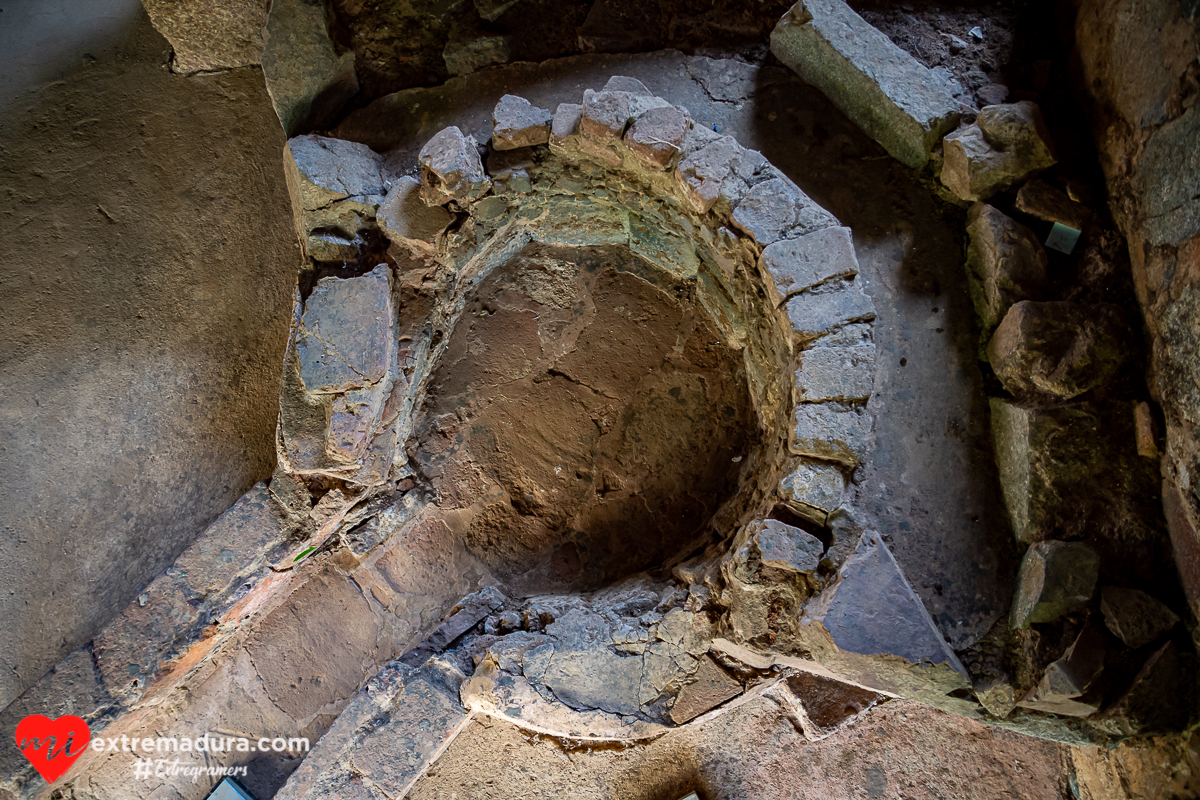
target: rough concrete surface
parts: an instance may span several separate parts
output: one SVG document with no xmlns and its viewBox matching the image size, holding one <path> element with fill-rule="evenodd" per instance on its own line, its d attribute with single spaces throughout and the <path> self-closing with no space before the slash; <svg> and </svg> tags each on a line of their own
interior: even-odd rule
<svg viewBox="0 0 1200 800">
<path fill-rule="evenodd" d="M 695 121 L 760 152 L 810 196 L 853 230 L 862 280 L 877 309 L 876 345 L 879 350 L 873 400 L 875 453 L 852 487 L 934 619 L 956 648 L 970 646 L 1008 609 L 1013 563 L 991 450 L 987 408 L 977 363 L 977 340 L 962 262 L 963 219 L 945 212 L 905 167 L 887 162 L 884 152 L 815 90 L 784 69 L 666 52 L 636 55 L 572 57 L 539 65 L 517 64 L 451 80 L 439 87 L 401 91 L 350 115 L 333 135 L 365 143 L 384 155 L 391 170 L 412 173 L 418 149 L 435 133 L 452 123 L 482 142 L 491 135 L 491 112 L 504 93 L 518 94 L 543 109 L 577 101 L 585 88 L 601 89 L 614 73 L 639 78 L 651 91 L 687 108 Z M 742 87 L 747 95 L 731 100 L 728 87 Z"/>
<path fill-rule="evenodd" d="M 18 40 L 37 31 L 5 28 L 19 7 L 5 7 L 0 28 L 0 55 L 7 91 L 27 75 L 26 90 L 5 103 L 0 123 L 0 378 L 0 520 L 0 707 L 70 651 L 84 643 L 184 549 L 194 536 L 272 469 L 279 374 L 298 256 L 279 157 L 284 142 L 256 67 L 191 78 L 171 74 L 166 67 L 170 49 L 133 0 L 96 9 L 126 23 L 108 37 L 103 24 L 88 38 L 94 19 L 84 12 L 54 83 L 12 64 L 28 55 L 22 47 L 9 47 L 8 29 Z M 63 3 L 63 20 L 80 11 Z"/>
</svg>

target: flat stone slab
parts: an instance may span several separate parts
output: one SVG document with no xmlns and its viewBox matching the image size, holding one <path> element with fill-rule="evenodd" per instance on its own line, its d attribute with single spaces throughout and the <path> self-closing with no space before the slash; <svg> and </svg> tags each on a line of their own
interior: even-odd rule
<svg viewBox="0 0 1200 800">
<path fill-rule="evenodd" d="M 859 266 L 854 252 L 850 229 L 843 227 L 831 227 L 797 238 L 775 242 L 764 249 L 759 262 L 764 273 L 769 275 L 778 294 L 777 301 L 782 302 L 793 295 L 834 278 L 848 278 L 858 274 Z"/>
<path fill-rule="evenodd" d="M 915 663 L 929 661 L 935 664 L 946 663 L 965 675 L 966 671 L 937 629 L 921 601 L 915 594 L 886 545 L 873 533 L 863 535 L 855 552 L 839 569 L 839 582 L 809 602 L 801 619 L 807 624 L 822 623 L 840 649 L 865 655 L 894 654 Z"/>
<path fill-rule="evenodd" d="M 387 342 L 394 323 L 392 319 L 390 271 L 382 265 L 365 276 L 345 279 L 323 278 L 306 302 L 296 346 L 305 388 L 309 393 L 335 393 L 381 381 L 389 367 Z"/>
<path fill-rule="evenodd" d="M 782 18 L 771 35 L 771 51 L 809 83 L 821 90 L 827 97 L 899 161 L 917 170 L 924 166 L 941 137 L 956 126 L 960 113 L 949 86 L 839 0 L 801 0 Z"/>
<path fill-rule="evenodd" d="M 796 510 L 796 504 L 823 512 L 821 519 L 815 520 L 823 525 L 825 521 L 823 516 L 829 514 L 841 505 L 845 489 L 845 478 L 840 466 L 818 462 L 805 462 L 798 465 L 781 480 L 780 493 L 786 502 Z"/>
</svg>

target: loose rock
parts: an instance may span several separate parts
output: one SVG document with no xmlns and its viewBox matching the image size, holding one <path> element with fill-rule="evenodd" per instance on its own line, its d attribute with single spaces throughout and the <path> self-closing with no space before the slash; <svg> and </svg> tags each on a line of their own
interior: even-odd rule
<svg viewBox="0 0 1200 800">
<path fill-rule="evenodd" d="M 1014 104 L 988 106 L 981 110 L 975 123 L 964 127 L 946 136 L 944 140 L 944 163 L 940 180 L 962 200 L 975 201 L 985 199 L 1026 179 L 1031 175 L 1056 164 L 1039 108 L 1028 100 Z"/>
<path fill-rule="evenodd" d="M 1019 568 L 1010 624 L 1015 628 L 1023 628 L 1032 623 L 1052 622 L 1063 615 L 1083 608 L 1094 594 L 1099 568 L 1099 558 L 1091 548 L 1079 542 L 1044 541 L 1031 545 Z"/>
<path fill-rule="evenodd" d="M 507 150 L 549 143 L 552 116 L 548 110 L 535 107 L 526 99 L 506 93 L 497 104 L 493 112 L 493 124 L 492 145 L 499 150 Z"/>
<path fill-rule="evenodd" d="M 1179 623 L 1179 617 L 1162 603 L 1142 591 L 1135 589 L 1108 586 L 1101 589 L 1101 608 L 1107 628 L 1130 648 L 1137 648 L 1148 644 Z"/>
<path fill-rule="evenodd" d="M 473 201 L 485 194 L 491 187 L 491 182 L 484 170 L 474 139 L 464 135 L 456 126 L 451 126 L 434 135 L 419 152 L 418 159 L 422 166 L 422 197 L 428 205 L 444 205 L 451 201 Z"/>
<path fill-rule="evenodd" d="M 1108 304 L 1083 305 L 1065 302 L 1043 302 L 1021 301 L 1010 307 L 987 347 L 988 359 L 1004 387 L 1015 396 L 1035 398 L 1039 396 L 1069 399 L 1109 382 L 1124 368 L 1131 331 L 1119 306 Z"/>
<path fill-rule="evenodd" d="M 1021 187 L 1017 195 L 1016 206 L 1018 210 L 1048 222 L 1058 222 L 1081 232 L 1092 215 L 1090 209 L 1081 203 L 1072 200 L 1069 196 L 1041 180 L 1031 180 Z"/>
<path fill-rule="evenodd" d="M 764 566 L 792 572 L 807 573 L 815 571 L 818 567 L 824 548 L 820 540 L 804 531 L 776 520 L 769 519 L 752 523 L 752 539 L 757 544 Z"/>
<path fill-rule="evenodd" d="M 993 332 L 1013 304 L 1020 300 L 1040 300 L 1048 285 L 1048 259 L 1044 250 L 1031 231 L 989 205 L 977 202 L 969 211 L 967 230 L 970 238 L 967 261 L 969 291 L 981 325 L 983 342 L 987 342 Z"/>
</svg>

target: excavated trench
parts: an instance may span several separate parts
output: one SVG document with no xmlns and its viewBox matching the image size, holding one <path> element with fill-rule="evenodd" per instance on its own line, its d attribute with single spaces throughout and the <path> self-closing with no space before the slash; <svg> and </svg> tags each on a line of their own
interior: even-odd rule
<svg viewBox="0 0 1200 800">
<path fill-rule="evenodd" d="M 727 343 L 688 285 L 672 278 L 623 246 L 564 247 L 534 244 L 495 268 L 472 290 L 429 379 L 422 408 L 414 424 L 412 456 L 444 512 L 472 514 L 465 544 L 497 574 L 524 591 L 567 588 L 586 591 L 690 553 L 717 533 L 710 524 L 719 508 L 747 501 L 745 465 L 758 464 L 763 446 L 740 350 Z"/>
</svg>

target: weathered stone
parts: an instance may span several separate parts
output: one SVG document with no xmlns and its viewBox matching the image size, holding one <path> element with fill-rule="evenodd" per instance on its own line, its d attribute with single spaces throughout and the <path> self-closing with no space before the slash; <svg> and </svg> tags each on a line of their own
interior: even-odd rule
<svg viewBox="0 0 1200 800">
<path fill-rule="evenodd" d="M 772 243 L 763 250 L 759 262 L 761 270 L 772 278 L 770 284 L 776 291 L 776 299 L 779 304 L 792 295 L 837 277 L 848 278 L 858 274 L 859 268 L 849 229 L 842 227 L 831 227 L 801 237 Z"/>
<path fill-rule="evenodd" d="M 562 103 L 557 108 L 552 118 L 549 142 L 550 148 L 553 152 L 567 155 L 570 141 L 578 137 L 578 129 L 583 113 L 583 106 L 580 104 Z"/>
<path fill-rule="evenodd" d="M 625 145 L 641 164 L 651 169 L 666 170 L 680 157 L 682 143 L 691 119 L 684 109 L 673 106 L 648 109 L 636 118 L 624 136 Z"/>
<path fill-rule="evenodd" d="M 1162 603 L 1145 593 L 1136 589 L 1107 586 L 1101 589 L 1101 608 L 1107 628 L 1129 647 L 1136 648 L 1149 644 L 1178 623 L 1180 618 Z"/>
<path fill-rule="evenodd" d="M 1001 84 L 987 84 L 976 90 L 976 95 L 984 106 L 1003 104 L 1008 97 L 1009 93 L 1008 87 Z"/>
<path fill-rule="evenodd" d="M 809 722 L 817 729 L 812 732 L 820 736 L 831 734 L 845 723 L 871 708 L 881 698 L 877 694 L 861 687 L 832 680 L 810 673 L 803 672 L 788 677 L 786 683 L 789 690 L 799 701 Z"/>
<path fill-rule="evenodd" d="M 1112 732 L 1121 735 L 1130 735 L 1177 730 L 1187 720 L 1191 709 L 1189 684 L 1194 680 L 1193 676 L 1185 672 L 1175 642 L 1167 641 L 1149 658 L 1135 677 L 1127 692 L 1103 712 L 1103 725 Z"/>
<path fill-rule="evenodd" d="M 336 393 L 359 388 L 382 380 L 390 367 L 388 339 L 393 326 L 391 302 L 390 270 L 384 264 L 367 275 L 349 279 L 323 278 L 306 301 L 296 342 L 305 388 L 311 393 Z"/>
<path fill-rule="evenodd" d="M 815 571 L 818 567 L 824 547 L 820 540 L 800 529 L 772 519 L 751 522 L 751 535 L 761 554 L 763 566 L 794 572 L 807 573 Z"/>
<path fill-rule="evenodd" d="M 185 73 L 235 68 L 260 63 L 264 44 L 263 30 L 271 7 L 271 0 L 225 0 L 221 2 L 181 2 L 177 0 L 147 0 L 143 4 L 154 26 L 170 43 L 174 52 L 172 66 L 175 71 Z"/>
<path fill-rule="evenodd" d="M 1084 305 L 1065 302 L 1043 302 L 1021 301 L 1010 307 L 988 345 L 988 359 L 1004 387 L 1016 397 L 1036 398 L 1040 395 L 1063 399 L 1069 399 L 1109 382 L 1123 369 L 1128 353 L 1128 343 L 1132 334 L 1122 308 L 1109 304 Z"/>
<path fill-rule="evenodd" d="M 859 654 L 894 654 L 913 662 L 930 661 L 935 664 L 946 663 L 965 675 L 965 670 L 937 629 L 921 601 L 913 591 L 889 550 L 877 535 L 868 533 L 863 537 L 856 551 L 839 570 L 839 581 L 811 600 L 805 607 L 802 620 L 804 624 L 821 623 L 829 632 L 839 648 Z"/>
<path fill-rule="evenodd" d="M 643 671 L 643 659 L 635 656 L 623 657 L 615 655 L 602 644 L 597 643 L 585 649 L 556 649 L 543 677 L 544 683 L 560 701 L 577 710 L 597 709 L 616 714 L 636 714 L 640 708 L 639 695 Z"/>
<path fill-rule="evenodd" d="M 435 654 L 443 650 L 493 612 L 502 607 L 505 601 L 504 595 L 493 587 L 487 587 L 462 599 L 459 603 L 460 608 L 433 631 L 425 641 L 401 657 L 400 662 L 418 668 Z"/>
<path fill-rule="evenodd" d="M 511 57 L 511 49 L 512 37 L 505 35 L 484 35 L 466 39 L 453 39 L 448 42 L 443 51 L 443 57 L 448 73 L 453 76 L 466 75 L 492 65 L 508 63 Z"/>
<path fill-rule="evenodd" d="M 819 346 L 823 339 L 818 341 L 818 346 L 801 353 L 801 368 L 795 372 L 795 383 L 798 401 L 809 402 L 836 400 L 847 402 L 866 401 L 872 392 L 874 378 L 875 346 L 872 342 L 847 347 Z"/>
<path fill-rule="evenodd" d="M 1059 222 L 1081 232 L 1092 215 L 1090 209 L 1081 203 L 1072 200 L 1069 196 L 1041 180 L 1031 180 L 1022 186 L 1017 194 L 1016 207 L 1019 211 L 1049 222 Z"/>
<path fill-rule="evenodd" d="M 1200 183 L 1200 149 L 1195 146 L 1200 139 L 1200 108 L 1194 105 L 1180 117 L 1167 123 L 1150 135 L 1136 169 L 1134 182 L 1143 201 L 1149 242 L 1153 245 L 1176 245 L 1200 232 L 1200 201 L 1195 188 Z"/>
<path fill-rule="evenodd" d="M 507 150 L 549 143 L 552 116 L 548 110 L 535 107 L 527 100 L 521 97 L 505 94 L 497 104 L 493 112 L 493 127 L 492 141 L 493 147 L 499 150 Z"/>
<path fill-rule="evenodd" d="M 604 90 L 599 92 L 585 90 L 582 116 L 579 127 L 582 137 L 598 143 L 611 144 L 621 139 L 630 120 L 632 95 L 628 92 Z"/>
<path fill-rule="evenodd" d="M 1023 628 L 1032 623 L 1052 622 L 1065 614 L 1084 608 L 1094 594 L 1099 568 L 1099 558 L 1089 546 L 1077 542 L 1043 541 L 1031 545 L 1024 557 L 1018 572 L 1011 616 L 1011 627 Z"/>
<path fill-rule="evenodd" d="M 407 681 L 402 693 L 395 699 L 388 721 L 369 732 L 353 750 L 351 757 L 355 772 L 365 776 L 392 796 L 404 796 L 415 781 L 456 731 L 468 714 L 456 696 L 426 673 Z"/>
<path fill-rule="evenodd" d="M 1017 703 L 1020 707 L 1068 716 L 1085 717 L 1095 712 L 1100 706 L 1100 697 L 1083 697 L 1103 669 L 1105 656 L 1103 636 L 1095 625 L 1089 624 L 1083 629 L 1064 655 L 1047 666 L 1045 673 L 1038 685 Z"/>
<path fill-rule="evenodd" d="M 862 289 L 862 278 L 848 281 L 834 280 L 793 296 L 786 302 L 785 309 L 795 333 L 803 339 L 812 339 L 852 322 L 875 319 L 875 306 Z"/>
<path fill-rule="evenodd" d="M 330 37 L 324 0 L 273 0 L 265 32 L 265 46 L 262 53 L 262 64 L 267 87 L 277 114 L 288 137 L 306 130 L 331 128 L 336 121 L 336 116 L 358 90 L 353 51 L 337 52 Z"/>
<path fill-rule="evenodd" d="M 175 640 L 191 630 L 200 620 L 199 609 L 188 602 L 188 598 L 169 575 L 164 574 L 152 581 L 139 596 L 137 602 L 131 603 L 116 619 L 103 629 L 94 641 L 94 654 L 107 688 L 114 696 L 143 689 L 147 678 L 157 671 L 161 661 L 172 655 L 169 648 Z"/>
<path fill-rule="evenodd" d="M 970 238 L 967 261 L 968 287 L 981 324 L 983 342 L 987 341 L 1010 307 L 1021 300 L 1040 300 L 1048 285 L 1046 253 L 1031 231 L 989 205 L 977 202 L 969 211 L 967 230 Z"/>
<path fill-rule="evenodd" d="M 686 723 L 741 693 L 743 687 L 710 658 L 706 656 L 701 659 L 698 667 L 690 682 L 682 687 L 669 714 L 672 721 L 679 725 Z"/>
<path fill-rule="evenodd" d="M 677 166 L 676 179 L 682 195 L 687 203 L 698 213 L 706 213 L 712 208 L 720 194 L 721 186 L 731 170 L 734 159 L 741 153 L 742 148 L 732 137 L 724 136 L 686 154 Z"/>
<path fill-rule="evenodd" d="M 1047 133 L 1039 108 L 1028 100 L 1016 104 L 989 106 L 982 109 L 975 124 L 964 127 L 946 136 L 944 142 L 944 162 L 941 181 L 960 198 L 970 201 L 983 200 L 1026 179 L 1030 176 L 1055 164 Z"/>
<path fill-rule="evenodd" d="M 780 493 L 786 502 L 800 513 L 796 506 L 819 510 L 817 522 L 823 525 L 825 521 L 825 516 L 840 506 L 845 488 L 845 478 L 839 466 L 817 462 L 802 462 L 781 480 Z"/>
<path fill-rule="evenodd" d="M 864 457 L 869 444 L 872 419 L 862 407 L 845 406 L 835 403 L 802 403 L 795 406 L 794 417 L 795 424 L 792 432 L 791 449 L 793 453 L 834 461 L 852 467 L 857 465 Z"/>
<path fill-rule="evenodd" d="M 437 237 L 441 235 L 455 217 L 440 205 L 428 206 L 421 197 L 421 185 L 417 180 L 406 176 L 394 180 L 385 198 L 376 213 L 377 223 L 389 240 L 402 245 L 418 253 L 432 255 Z"/>
<path fill-rule="evenodd" d="M 771 35 L 771 51 L 809 83 L 817 87 L 896 159 L 916 170 L 924 166 L 941 137 L 958 123 L 959 107 L 947 85 L 839 0 L 801 0 L 782 18 Z"/>
<path fill-rule="evenodd" d="M 638 79 L 626 76 L 620 76 L 614 75 L 609 78 L 602 91 L 609 92 L 624 92 L 633 95 L 651 95 L 650 90 Z"/>
<path fill-rule="evenodd" d="M 1200 425 L 1200 332 L 1196 329 L 1195 320 L 1200 318 L 1200 285 L 1192 284 L 1186 286 L 1176 299 L 1166 304 L 1160 319 L 1161 340 L 1163 350 L 1156 376 L 1159 390 L 1167 407 L 1177 409 L 1177 413 L 1194 425 Z"/>
<path fill-rule="evenodd" d="M 451 126 L 434 135 L 420 150 L 418 159 L 422 166 L 422 197 L 428 205 L 444 205 L 451 201 L 473 201 L 485 194 L 491 187 L 491 182 L 484 169 L 474 139 L 465 135 L 455 126 Z"/>
</svg>

